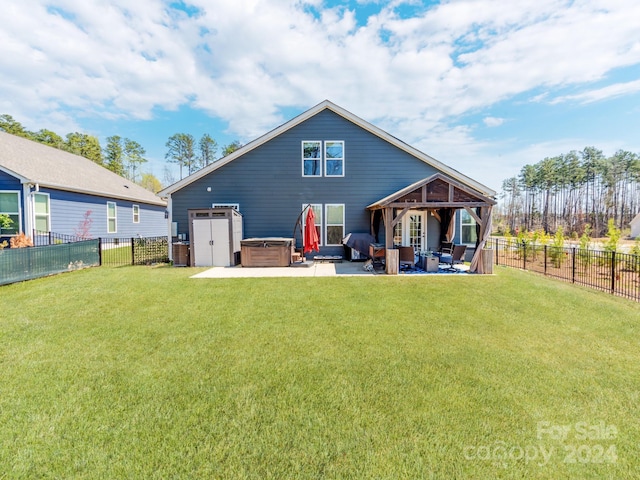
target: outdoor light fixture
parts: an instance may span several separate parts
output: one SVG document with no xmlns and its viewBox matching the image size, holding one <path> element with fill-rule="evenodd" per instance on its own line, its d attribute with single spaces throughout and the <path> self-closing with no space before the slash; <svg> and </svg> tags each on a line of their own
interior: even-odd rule
<svg viewBox="0 0 640 480">
<path fill-rule="evenodd" d="M 207 189 L 207 192 L 211 192 L 211 187 L 209 187 L 211 186 L 207 187 L 206 191 Z"/>
</svg>

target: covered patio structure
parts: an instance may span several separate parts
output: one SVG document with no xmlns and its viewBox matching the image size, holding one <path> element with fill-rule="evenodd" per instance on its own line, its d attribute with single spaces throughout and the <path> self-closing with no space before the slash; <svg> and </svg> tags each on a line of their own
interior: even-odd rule
<svg viewBox="0 0 640 480">
<path fill-rule="evenodd" d="M 471 263 L 470 272 L 484 274 L 482 258 L 484 246 L 491 231 L 491 213 L 496 201 L 469 187 L 441 173 L 437 173 L 406 187 L 366 207 L 371 213 L 371 233 L 377 237 L 381 219 L 384 225 L 385 251 L 387 273 L 398 273 L 392 269 L 398 262 L 390 257 L 393 253 L 394 228 L 410 210 L 426 210 L 431 212 L 440 223 L 440 242 L 451 242 L 454 237 L 454 231 L 455 225 L 454 218 L 456 210 L 463 209 L 475 220 L 477 237 L 476 248 Z"/>
</svg>

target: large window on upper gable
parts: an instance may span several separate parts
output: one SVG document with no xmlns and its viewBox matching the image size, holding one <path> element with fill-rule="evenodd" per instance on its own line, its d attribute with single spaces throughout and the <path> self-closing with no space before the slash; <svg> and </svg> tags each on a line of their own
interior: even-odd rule
<svg viewBox="0 0 640 480">
<path fill-rule="evenodd" d="M 326 141 L 324 150 L 325 156 L 325 176 L 336 176 L 340 177 L 344 176 L 344 141 Z"/>
<path fill-rule="evenodd" d="M 303 176 L 312 177 L 318 177 L 322 176 L 322 141 L 302 141 L 302 162 Z"/>
<path fill-rule="evenodd" d="M 337 140 L 335 141 L 324 141 L 315 140 L 311 141 L 302 141 L 302 176 L 307 177 L 343 177 L 345 170 L 345 142 Z"/>
</svg>

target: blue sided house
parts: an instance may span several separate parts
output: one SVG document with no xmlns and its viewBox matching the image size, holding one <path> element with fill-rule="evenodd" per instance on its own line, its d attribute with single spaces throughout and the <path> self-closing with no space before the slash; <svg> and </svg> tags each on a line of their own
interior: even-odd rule
<svg viewBox="0 0 640 480">
<path fill-rule="evenodd" d="M 305 219 L 304 210 L 310 205 L 314 211 L 320 251 L 313 255 L 328 256 L 345 255 L 344 238 L 361 236 L 382 252 L 403 246 L 411 248 L 416 256 L 428 250 L 437 251 L 446 243 L 467 245 L 467 261 L 481 249 L 489 232 L 494 191 L 433 158 L 329 101 L 325 101 L 230 154 L 160 192 L 160 196 L 167 200 L 173 241 L 191 242 L 192 257 L 199 247 L 190 236 L 193 232 L 194 211 L 206 216 L 206 209 L 235 208 L 242 216 L 244 238 L 256 239 L 278 237 L 293 238 L 297 248 L 302 247 L 303 236 L 295 233 L 298 220 Z M 200 248 L 208 248 L 214 243 L 209 241 Z"/>
<path fill-rule="evenodd" d="M 0 238 L 5 240 L 22 231 L 30 237 L 48 233 L 95 238 L 145 237 L 166 235 L 166 202 L 153 193 L 85 158 L 20 137 L 0 132 L 0 214 L 8 215 L 12 222 L 10 226 L 0 230 Z"/>
</svg>

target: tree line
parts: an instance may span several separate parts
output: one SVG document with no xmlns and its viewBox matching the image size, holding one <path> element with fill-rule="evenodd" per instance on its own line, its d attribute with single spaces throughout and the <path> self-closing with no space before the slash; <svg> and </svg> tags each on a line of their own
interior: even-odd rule
<svg viewBox="0 0 640 480">
<path fill-rule="evenodd" d="M 170 137 L 166 143 L 167 151 L 165 158 L 168 162 L 179 164 L 180 178 L 182 180 L 184 171 L 189 175 L 217 160 L 218 143 L 210 135 L 205 133 L 197 143 L 192 134 L 176 133 Z M 238 141 L 234 141 L 223 148 L 222 157 L 226 156 L 243 146 Z"/>
<path fill-rule="evenodd" d="M 142 165 L 148 161 L 145 149 L 135 140 L 115 135 L 106 138 L 106 144 L 103 148 L 96 136 L 78 132 L 67 133 L 64 138 L 51 130 L 45 129 L 30 131 L 8 114 L 1 114 L 0 119 L 0 131 L 19 136 L 62 150 L 84 157 L 123 177 L 128 179 L 156 193 L 162 189 L 162 183 L 152 174 L 143 172 Z M 178 133 L 171 136 L 165 145 L 168 149 L 165 158 L 168 163 L 177 163 L 180 168 L 180 180 L 183 176 L 183 168 L 189 174 L 217 160 L 218 143 L 208 134 L 204 134 L 197 144 L 192 134 Z M 222 154 L 226 156 L 242 146 L 237 140 L 223 147 Z M 165 168 L 165 182 L 169 184 L 175 181 L 169 170 Z"/>
<path fill-rule="evenodd" d="M 589 146 L 580 151 L 573 151 L 553 157 L 548 157 L 532 165 L 525 165 L 517 176 L 503 180 L 501 195 L 501 211 L 497 217 L 497 227 L 514 231 L 521 229 L 532 231 L 542 229 L 546 232 L 554 232 L 561 227 L 566 233 L 581 235 L 587 227 L 598 237 L 606 234 L 610 219 L 621 229 L 625 229 L 640 209 L 640 155 L 620 149 L 608 158 L 596 147 Z"/>
</svg>

